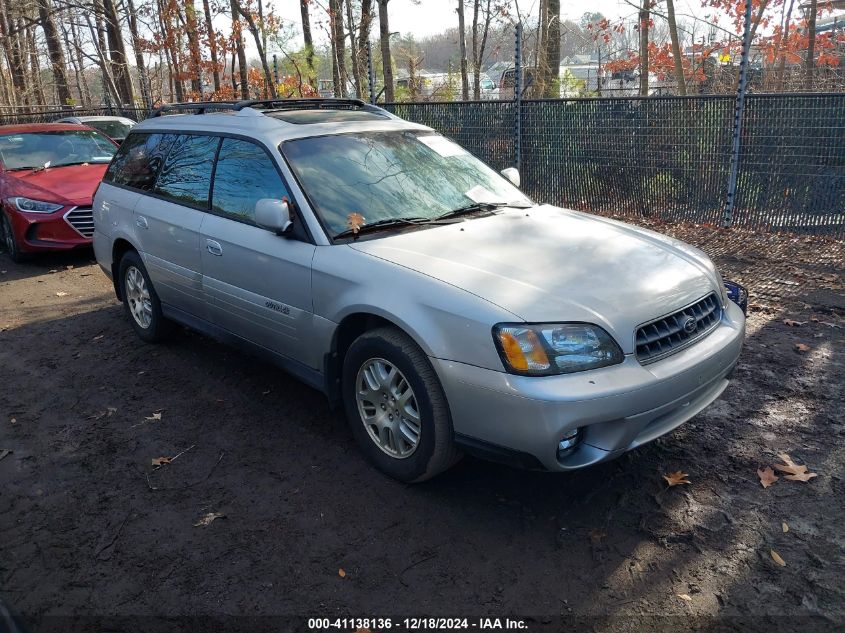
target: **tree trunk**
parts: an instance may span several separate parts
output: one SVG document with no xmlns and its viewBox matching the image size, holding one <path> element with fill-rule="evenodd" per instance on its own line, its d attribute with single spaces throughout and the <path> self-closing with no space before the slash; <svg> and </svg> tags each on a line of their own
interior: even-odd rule
<svg viewBox="0 0 845 633">
<path fill-rule="evenodd" d="M 381 49 L 383 66 L 384 88 L 385 101 L 391 103 L 395 101 L 393 80 L 392 61 L 390 47 L 390 35 L 389 20 L 387 8 L 389 0 L 378 0 L 379 14 L 380 38 L 380 45 Z"/>
<path fill-rule="evenodd" d="M 134 4 L 134 0 L 127 0 L 126 12 L 127 16 L 138 75 L 140 90 L 145 108 L 151 108 L 152 104 L 148 74 L 141 48 L 137 20 L 136 10 Z"/>
<path fill-rule="evenodd" d="M 184 94 L 183 85 L 180 74 L 180 67 L 178 51 L 179 47 L 180 39 L 172 24 L 172 13 L 164 3 L 164 0 L 157 0 L 158 10 L 157 15 L 159 20 L 160 30 L 164 37 L 166 43 L 164 47 L 165 58 L 168 70 L 170 97 L 178 102 L 184 102 Z"/>
<path fill-rule="evenodd" d="M 202 95 L 202 81 L 201 58 L 200 46 L 197 25 L 196 8 L 193 0 L 184 0 L 184 10 L 186 30 L 191 66 L 191 88 L 194 93 L 198 95 Z"/>
<path fill-rule="evenodd" d="M 232 0 L 233 6 L 235 6 L 240 14 L 246 21 L 255 42 L 264 75 L 264 98 L 276 99 L 276 93 L 274 81 L 267 61 L 266 52 L 263 43 L 260 29 L 251 14 L 243 9 L 238 0 Z"/>
<path fill-rule="evenodd" d="M 372 18 L 372 0 L 361 0 L 361 14 L 357 41 L 358 49 L 358 58 L 361 64 L 364 64 L 367 59 L 368 51 L 367 47 L 369 42 Z M 362 70 L 362 75 L 366 74 L 368 82 L 369 81 L 368 66 L 367 71 Z M 362 80 L 362 93 L 361 98 L 363 98 L 364 93 Z"/>
<path fill-rule="evenodd" d="M 48 0 L 38 0 L 38 7 L 39 15 L 46 42 L 59 103 L 64 106 L 70 105 L 72 100 L 66 74 L 66 65 L 63 50 L 53 17 L 52 9 Z"/>
<path fill-rule="evenodd" d="M 460 60 L 460 66 L 462 93 L 462 97 L 464 101 L 469 100 L 468 63 L 467 63 L 466 40 L 465 13 L 464 0 L 458 0 L 457 10 L 459 27 L 458 31 Z"/>
<path fill-rule="evenodd" d="M 547 75 L 543 95 L 548 98 L 559 98 L 560 94 L 559 78 L 560 56 L 560 0 L 547 0 L 547 18 L 548 22 L 547 37 L 545 44 L 545 68 Z"/>
<path fill-rule="evenodd" d="M 806 67 L 806 86 L 808 90 L 812 90 L 814 86 L 815 56 L 816 25 L 817 17 L 818 0 L 810 0 L 809 13 L 807 20 L 808 43 L 807 54 L 805 63 Z"/>
<path fill-rule="evenodd" d="M 209 0 L 203 0 L 203 5 L 208 42 L 213 70 L 213 80 L 215 93 L 219 92 L 221 88 L 220 73 L 218 58 L 216 33 L 214 29 L 213 24 Z"/>
<path fill-rule="evenodd" d="M 329 0 L 329 6 L 333 54 L 332 56 L 334 87 L 334 92 L 336 97 L 346 97 L 347 75 L 345 61 L 345 36 L 342 11 L 341 0 Z"/>
<path fill-rule="evenodd" d="M 314 55 L 313 42 L 310 24 L 309 5 L 309 0 L 300 0 L 300 8 L 306 59 L 308 80 L 309 84 L 316 88 L 316 83 L 314 75 Z"/>
<path fill-rule="evenodd" d="M 353 80 L 357 98 L 362 99 L 364 94 L 360 63 L 359 50 L 357 43 L 352 5 L 352 0 L 346 0 L 347 27 L 349 35 L 350 43 L 351 61 Z"/>
<path fill-rule="evenodd" d="M 675 17 L 674 0 L 666 0 L 667 4 L 667 17 L 672 49 L 673 63 L 675 79 L 679 96 L 686 96 L 686 92 L 685 79 L 683 65 L 683 59 L 681 55 L 677 25 Z"/>
<path fill-rule="evenodd" d="M 20 19 L 20 28 L 25 30 L 25 35 L 27 51 L 30 65 L 30 70 L 34 92 L 35 102 L 38 104 L 46 104 L 47 100 L 45 95 L 42 77 L 40 71 L 40 67 L 36 42 L 35 37 L 35 28 L 31 26 L 25 27 L 23 19 Z"/>
<path fill-rule="evenodd" d="M 114 79 L 122 104 L 133 104 L 134 100 L 133 89 L 128 69 L 127 58 L 121 27 L 113 0 L 101 0 L 104 12 L 106 32 L 108 39 Z"/>
<path fill-rule="evenodd" d="M 243 42 L 241 26 L 239 18 L 239 6 L 237 0 L 230 0 L 232 19 L 232 35 L 237 56 L 239 68 L 241 97 L 244 99 L 250 99 L 249 91 L 246 59 Z"/>
<path fill-rule="evenodd" d="M 639 12 L 639 46 L 640 50 L 639 69 L 639 94 L 642 96 L 648 96 L 648 84 L 649 52 L 648 48 L 649 38 L 649 28 L 651 0 L 641 0 L 642 2 Z"/>
<path fill-rule="evenodd" d="M 85 88 L 87 88 L 81 74 L 81 64 L 73 47 L 70 40 L 71 36 L 68 30 L 68 22 L 73 28 L 73 17 L 69 20 L 65 21 L 59 21 L 62 32 L 62 36 L 74 76 L 79 101 L 84 108 L 90 107 L 90 103 L 86 96 Z M 74 34 L 74 42 L 79 40 Z"/>
<path fill-rule="evenodd" d="M 7 0 L 0 0 L 0 37 L 9 67 L 13 87 L 17 102 L 28 103 L 26 84 L 20 47 L 20 41 L 17 34 L 12 34 L 14 24 L 8 10 Z"/>
</svg>

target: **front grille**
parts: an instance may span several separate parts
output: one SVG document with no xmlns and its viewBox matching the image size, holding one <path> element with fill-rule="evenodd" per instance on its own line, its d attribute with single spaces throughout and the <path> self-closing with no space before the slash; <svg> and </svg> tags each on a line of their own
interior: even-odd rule
<svg viewBox="0 0 845 633">
<path fill-rule="evenodd" d="M 93 235 L 94 229 L 93 212 L 91 208 L 75 208 L 65 215 L 66 221 L 78 232 L 85 237 L 90 239 Z"/>
<path fill-rule="evenodd" d="M 642 363 L 652 362 L 677 352 L 703 337 L 716 327 L 721 318 L 722 310 L 717 295 L 713 293 L 683 309 L 639 327 L 636 333 L 636 358 Z"/>
</svg>

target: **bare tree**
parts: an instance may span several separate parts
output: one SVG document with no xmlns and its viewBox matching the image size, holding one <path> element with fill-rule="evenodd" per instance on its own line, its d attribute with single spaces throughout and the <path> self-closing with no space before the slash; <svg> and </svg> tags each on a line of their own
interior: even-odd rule
<svg viewBox="0 0 845 633">
<path fill-rule="evenodd" d="M 677 23 L 675 17 L 674 0 L 666 0 L 667 4 L 667 18 L 670 35 L 673 60 L 673 65 L 678 94 L 682 96 L 686 96 L 686 88 L 682 57 L 680 47 Z"/>
<path fill-rule="evenodd" d="M 545 72 L 543 92 L 543 96 L 557 98 L 559 93 L 560 41 L 560 0 L 547 0 L 547 35 L 544 47 L 544 68 Z"/>
<path fill-rule="evenodd" d="M 332 62 L 334 86 L 334 94 L 338 97 L 345 97 L 346 93 L 347 75 L 345 61 L 345 35 L 343 22 L 342 5 L 342 0 L 329 0 L 329 9 L 330 27 L 332 44 L 331 48 L 332 52 Z"/>
<path fill-rule="evenodd" d="M 642 3 L 638 14 L 639 24 L 639 94 L 642 96 L 648 96 L 649 51 L 648 49 L 649 37 L 649 29 L 651 0 L 641 0 Z"/>
<path fill-rule="evenodd" d="M 314 52 L 312 35 L 311 30 L 309 8 L 310 0 L 300 0 L 300 8 L 304 42 L 307 68 L 308 78 L 308 82 L 313 85 L 315 83 L 314 72 Z"/>
<path fill-rule="evenodd" d="M 808 89 L 812 89 L 814 82 L 815 60 L 815 49 L 817 26 L 817 20 L 818 0 L 810 0 L 807 19 L 808 46 L 805 63 L 806 69 L 806 83 Z"/>
<path fill-rule="evenodd" d="M 384 88 L 385 100 L 390 103 L 395 100 L 392 60 L 390 49 L 390 32 L 388 11 L 387 8 L 389 0 L 378 0 L 379 13 L 380 39 L 383 66 Z"/>
<path fill-rule="evenodd" d="M 205 20 L 205 25 L 210 54 L 211 61 L 213 68 L 212 74 L 214 87 L 215 92 L 219 92 L 221 88 L 220 73 L 217 46 L 217 37 L 213 25 L 210 4 L 209 0 L 202 0 Z"/>
<path fill-rule="evenodd" d="M 239 67 L 240 87 L 241 97 L 244 99 L 250 99 L 246 59 L 239 15 L 239 9 L 238 0 L 230 0 L 232 20 L 232 35 L 235 53 L 233 53 L 232 68 L 233 85 L 235 80 L 234 66 L 235 66 L 234 56 L 236 53 Z"/>
<path fill-rule="evenodd" d="M 38 10 L 46 42 L 59 103 L 64 106 L 69 105 L 72 100 L 66 74 L 66 65 L 62 45 L 53 17 L 53 11 L 49 0 L 38 0 Z"/>
<path fill-rule="evenodd" d="M 458 0 L 457 5 L 458 21 L 459 25 L 458 30 L 460 61 L 460 66 L 462 93 L 462 97 L 465 102 L 469 99 L 469 89 L 466 44 L 465 11 L 464 0 Z"/>
<path fill-rule="evenodd" d="M 132 83 L 128 68 L 126 51 L 121 27 L 115 5 L 113 0 L 102 0 L 102 6 L 104 13 L 104 21 L 109 45 L 109 49 L 115 84 L 122 104 L 132 104 L 134 100 Z"/>
<path fill-rule="evenodd" d="M 491 6 L 492 0 L 486 0 L 486 7 L 484 10 L 483 26 L 481 28 L 481 36 L 479 40 L 479 22 L 482 0 L 474 0 L 473 7 L 472 42 L 473 82 L 473 99 L 480 100 L 480 82 L 481 68 L 488 38 L 489 31 L 492 19 Z"/>
</svg>

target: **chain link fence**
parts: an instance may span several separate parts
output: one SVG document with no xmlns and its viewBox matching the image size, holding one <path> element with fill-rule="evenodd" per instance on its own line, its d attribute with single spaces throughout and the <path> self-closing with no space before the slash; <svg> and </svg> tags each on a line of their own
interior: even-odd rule
<svg viewBox="0 0 845 633">
<path fill-rule="evenodd" d="M 722 222 L 729 178 L 735 97 L 714 96 L 502 101 L 398 103 L 385 106 L 400 117 L 429 126 L 450 137 L 496 169 L 519 165 L 523 190 L 535 200 L 603 214 L 718 225 Z M 823 94 L 748 94 L 744 113 L 733 225 L 754 230 L 779 231 L 845 237 L 845 93 Z M 60 109 L 41 108 L 27 112 L 0 110 L 0 124 L 51 122 L 67 116 L 120 115 L 142 121 L 148 114 L 145 109 L 127 108 Z"/>
<path fill-rule="evenodd" d="M 593 212 L 718 225 L 722 220 L 729 177 L 735 97 L 731 96 L 607 98 L 510 102 L 392 104 L 388 108 L 401 117 L 430 126 L 452 138 L 497 169 L 519 164 L 524 191 L 536 200 Z M 747 95 L 741 140 L 737 194 L 732 224 L 751 229 L 845 236 L 845 94 L 812 94 Z M 516 116 L 521 117 L 521 139 L 517 139 Z"/>
</svg>

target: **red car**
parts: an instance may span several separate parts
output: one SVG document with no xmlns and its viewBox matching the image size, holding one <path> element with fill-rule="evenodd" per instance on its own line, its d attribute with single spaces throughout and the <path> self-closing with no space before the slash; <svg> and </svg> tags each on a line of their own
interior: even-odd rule
<svg viewBox="0 0 845 633">
<path fill-rule="evenodd" d="M 117 145 L 103 134 L 76 124 L 54 124 L 0 125 L 0 236 L 13 261 L 23 261 L 29 254 L 41 251 L 67 250 L 90 245 L 93 232 L 92 200 L 93 195 L 117 149 Z"/>
</svg>

